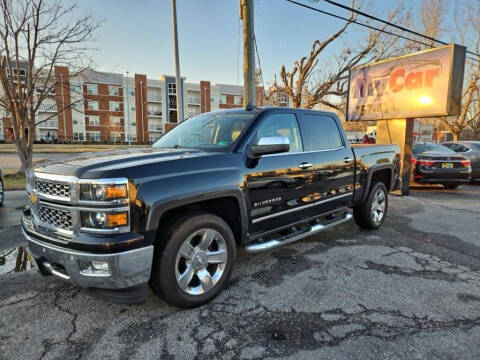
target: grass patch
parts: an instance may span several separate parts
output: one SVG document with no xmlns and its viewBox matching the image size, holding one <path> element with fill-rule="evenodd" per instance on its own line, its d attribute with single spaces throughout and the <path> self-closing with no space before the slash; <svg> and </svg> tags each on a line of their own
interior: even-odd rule
<svg viewBox="0 0 480 360">
<path fill-rule="evenodd" d="M 25 175 L 21 174 L 18 174 L 14 172 L 9 172 L 7 171 L 3 176 L 4 190 L 21 190 L 25 189 Z"/>
</svg>

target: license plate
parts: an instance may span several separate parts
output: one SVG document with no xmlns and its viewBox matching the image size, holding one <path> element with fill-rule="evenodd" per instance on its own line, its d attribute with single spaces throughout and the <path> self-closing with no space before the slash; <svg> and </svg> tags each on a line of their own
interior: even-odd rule
<svg viewBox="0 0 480 360">
<path fill-rule="evenodd" d="M 445 169 L 453 169 L 453 163 L 442 163 L 442 168 Z"/>
</svg>

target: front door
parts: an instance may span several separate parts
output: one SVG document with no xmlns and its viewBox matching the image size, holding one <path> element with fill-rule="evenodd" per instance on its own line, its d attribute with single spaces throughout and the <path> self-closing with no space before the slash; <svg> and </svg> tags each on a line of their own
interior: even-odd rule
<svg viewBox="0 0 480 360">
<path fill-rule="evenodd" d="M 315 210 L 317 214 L 322 214 L 336 210 L 347 206 L 352 202 L 355 170 L 354 158 L 353 153 L 349 145 L 344 138 L 339 128 L 340 125 L 334 117 L 324 114 L 303 112 L 302 114 L 301 123 L 305 149 L 311 153 L 314 176 L 315 198 Z"/>
<path fill-rule="evenodd" d="M 286 136 L 290 143 L 290 152 L 261 156 L 257 162 L 250 170 L 246 177 L 247 198 L 250 215 L 250 234 L 254 235 L 285 226 L 301 220 L 310 217 L 314 203 L 313 173 L 310 166 L 311 160 L 311 155 L 303 151 L 303 142 L 295 113 L 288 113 L 284 112 L 267 116 L 260 125 L 255 139 L 271 136 Z"/>
</svg>

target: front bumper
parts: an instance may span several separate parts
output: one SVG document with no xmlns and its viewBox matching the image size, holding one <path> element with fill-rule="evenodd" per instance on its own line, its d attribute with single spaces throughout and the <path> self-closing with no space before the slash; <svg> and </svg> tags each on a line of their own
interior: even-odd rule
<svg viewBox="0 0 480 360">
<path fill-rule="evenodd" d="M 146 284 L 150 277 L 153 255 L 153 247 L 152 245 L 131 250 L 114 253 L 92 253 L 63 248 L 40 240 L 31 233 L 27 232 L 22 223 L 22 233 L 26 240 L 31 253 L 37 263 L 40 272 L 44 275 L 51 274 L 84 288 L 107 289 L 111 290 L 132 288 L 137 285 Z M 108 264 L 108 271 L 98 272 L 93 272 L 91 266 L 92 262 L 104 262 Z"/>
</svg>

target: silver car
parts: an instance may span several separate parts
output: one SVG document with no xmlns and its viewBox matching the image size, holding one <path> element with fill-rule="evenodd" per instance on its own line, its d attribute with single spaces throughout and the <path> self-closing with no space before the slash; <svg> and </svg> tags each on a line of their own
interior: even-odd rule
<svg viewBox="0 0 480 360">
<path fill-rule="evenodd" d="M 480 181 L 480 141 L 457 141 L 453 142 L 447 142 L 443 144 L 443 145 L 460 154 L 466 158 L 470 160 L 471 164 L 472 172 L 472 180 Z"/>
</svg>

